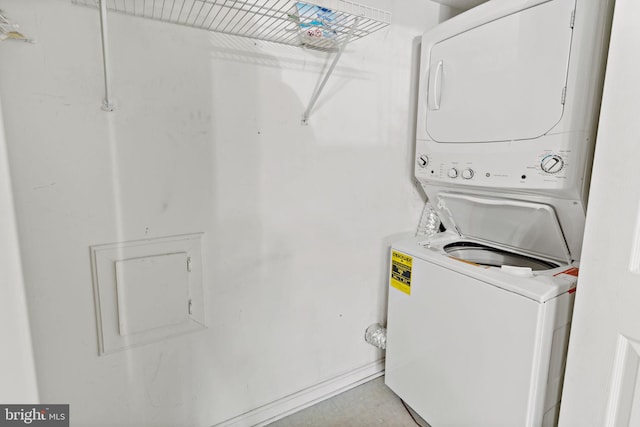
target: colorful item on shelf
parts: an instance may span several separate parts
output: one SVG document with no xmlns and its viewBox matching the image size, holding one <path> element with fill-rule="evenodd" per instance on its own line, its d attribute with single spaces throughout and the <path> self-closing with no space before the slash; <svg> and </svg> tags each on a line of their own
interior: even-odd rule
<svg viewBox="0 0 640 427">
<path fill-rule="evenodd" d="M 337 33 L 332 27 L 336 19 L 336 13 L 327 8 L 311 4 L 300 2 L 296 2 L 296 22 L 298 23 L 300 35 L 304 38 L 321 39 L 327 39 L 332 40 L 337 37 Z"/>
</svg>

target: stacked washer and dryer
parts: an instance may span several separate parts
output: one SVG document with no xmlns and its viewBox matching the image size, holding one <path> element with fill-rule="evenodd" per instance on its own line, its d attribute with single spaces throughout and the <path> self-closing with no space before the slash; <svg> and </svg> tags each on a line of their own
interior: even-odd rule
<svg viewBox="0 0 640 427">
<path fill-rule="evenodd" d="M 613 0 L 491 0 L 443 23 L 423 35 L 418 108 L 415 176 L 448 231 L 428 237 L 418 236 L 395 243 L 392 247 L 387 329 L 386 384 L 432 426 L 506 427 L 549 426 L 557 424 L 568 338 L 582 242 L 590 172 L 604 72 Z"/>
</svg>

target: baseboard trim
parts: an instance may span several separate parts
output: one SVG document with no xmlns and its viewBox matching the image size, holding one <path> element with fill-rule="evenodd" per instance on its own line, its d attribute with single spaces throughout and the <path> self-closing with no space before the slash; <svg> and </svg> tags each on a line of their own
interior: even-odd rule
<svg viewBox="0 0 640 427">
<path fill-rule="evenodd" d="M 383 375 L 384 371 L 384 358 L 374 362 L 314 385 L 232 418 L 217 424 L 212 427 L 257 427 L 264 426 L 277 420 L 348 390 Z"/>
</svg>

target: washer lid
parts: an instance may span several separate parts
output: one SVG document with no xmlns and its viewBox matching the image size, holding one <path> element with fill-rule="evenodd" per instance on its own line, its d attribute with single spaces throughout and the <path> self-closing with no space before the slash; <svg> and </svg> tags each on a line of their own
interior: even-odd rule
<svg viewBox="0 0 640 427">
<path fill-rule="evenodd" d="M 546 204 L 507 199 L 490 198 L 443 192 L 438 194 L 437 209 L 444 222 L 464 237 L 469 237 L 514 248 L 530 254 L 559 260 L 567 263 L 571 263 L 571 255 L 564 235 L 553 207 Z"/>
</svg>

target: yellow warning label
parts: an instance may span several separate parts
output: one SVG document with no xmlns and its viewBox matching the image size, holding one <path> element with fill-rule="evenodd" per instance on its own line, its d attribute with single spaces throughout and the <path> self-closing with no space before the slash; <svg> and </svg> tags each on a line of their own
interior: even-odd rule
<svg viewBox="0 0 640 427">
<path fill-rule="evenodd" d="M 391 264 L 391 270 L 390 285 L 395 288 L 409 295 L 410 295 L 411 287 L 412 261 L 412 257 L 397 251 L 392 251 Z"/>
</svg>

